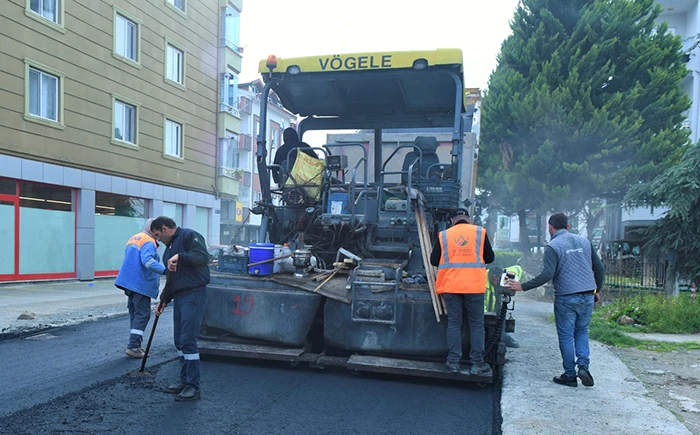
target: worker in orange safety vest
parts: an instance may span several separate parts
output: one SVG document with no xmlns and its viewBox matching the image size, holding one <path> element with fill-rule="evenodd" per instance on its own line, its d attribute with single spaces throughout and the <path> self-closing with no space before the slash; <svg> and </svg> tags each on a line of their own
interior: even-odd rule
<svg viewBox="0 0 700 435">
<path fill-rule="evenodd" d="M 439 233 L 437 242 L 431 254 L 431 264 L 438 267 L 436 293 L 442 294 L 447 307 L 448 324 L 447 329 L 447 340 L 449 352 L 446 363 L 447 369 L 454 373 L 459 373 L 462 353 L 461 331 L 462 327 L 463 311 L 467 313 L 470 335 L 470 373 L 479 376 L 492 376 L 492 369 L 484 360 L 485 341 L 484 326 L 484 295 L 486 287 L 486 264 L 493 262 L 494 254 L 485 229 L 469 223 L 469 213 L 464 209 L 458 209 L 452 212 L 452 227 Z"/>
</svg>

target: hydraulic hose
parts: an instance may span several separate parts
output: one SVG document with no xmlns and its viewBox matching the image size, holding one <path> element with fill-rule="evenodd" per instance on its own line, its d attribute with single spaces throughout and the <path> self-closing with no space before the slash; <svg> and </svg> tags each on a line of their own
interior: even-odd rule
<svg viewBox="0 0 700 435">
<path fill-rule="evenodd" d="M 502 303 L 500 314 L 497 321 L 496 327 L 496 331 L 486 347 L 485 351 L 485 355 L 489 355 L 500 340 L 507 310 L 508 305 L 511 299 L 509 295 L 505 294 Z"/>
</svg>

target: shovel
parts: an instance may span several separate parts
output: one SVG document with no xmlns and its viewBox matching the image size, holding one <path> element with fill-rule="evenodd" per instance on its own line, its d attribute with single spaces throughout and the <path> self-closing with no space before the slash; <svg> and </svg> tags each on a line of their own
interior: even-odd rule
<svg viewBox="0 0 700 435">
<path fill-rule="evenodd" d="M 128 373 L 129 376 L 151 376 L 155 374 L 155 373 L 145 370 L 147 360 L 152 342 L 158 321 L 161 316 L 156 316 L 153 324 L 147 345 L 145 350 L 140 369 L 137 371 Z"/>
</svg>

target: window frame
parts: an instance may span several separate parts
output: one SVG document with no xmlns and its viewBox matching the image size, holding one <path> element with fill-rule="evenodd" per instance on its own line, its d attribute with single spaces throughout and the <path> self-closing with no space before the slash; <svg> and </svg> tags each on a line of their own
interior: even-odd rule
<svg viewBox="0 0 700 435">
<path fill-rule="evenodd" d="M 111 138 L 110 143 L 114 145 L 121 146 L 129 149 L 136 150 L 140 149 L 139 140 L 140 127 L 139 123 L 140 111 L 140 103 L 134 100 L 122 96 L 118 94 L 113 93 L 111 94 L 112 100 L 112 110 L 111 133 Z M 123 104 L 129 105 L 134 107 L 134 143 L 115 138 L 116 116 L 116 105 L 117 101 Z"/>
<path fill-rule="evenodd" d="M 165 114 L 163 116 L 163 158 L 181 163 L 184 163 L 185 159 L 185 135 L 186 123 L 182 120 L 176 117 Z M 180 137 L 181 137 L 180 146 L 180 156 L 177 156 L 167 153 L 167 125 L 168 121 L 180 124 L 181 128 Z"/>
<path fill-rule="evenodd" d="M 64 98 L 65 74 L 60 71 L 28 58 L 24 58 L 25 68 L 25 84 L 24 88 L 25 97 L 24 120 L 63 130 L 65 129 L 64 106 Z M 58 82 L 57 89 L 57 121 L 37 115 L 30 114 L 30 71 L 32 68 L 48 75 L 56 76 Z"/>
<path fill-rule="evenodd" d="M 187 11 L 188 6 L 188 2 L 187 0 L 183 0 L 183 9 L 180 9 L 176 6 L 169 0 L 164 0 L 165 5 L 170 9 L 177 13 L 177 14 L 186 19 L 188 18 Z"/>
<path fill-rule="evenodd" d="M 66 34 L 65 21 L 65 8 L 64 6 L 65 0 L 56 0 L 56 13 L 58 21 L 55 22 L 45 17 L 41 14 L 31 9 L 31 0 L 26 0 L 25 7 L 25 15 L 30 18 L 51 28 L 63 34 Z M 45 1 L 47 0 L 40 0 Z"/>
<path fill-rule="evenodd" d="M 164 39 L 164 80 L 165 82 L 178 88 L 183 91 L 187 89 L 186 86 L 187 69 L 186 65 L 187 61 L 187 51 L 183 45 L 176 42 L 166 36 Z M 176 81 L 168 78 L 168 51 L 169 45 L 182 52 L 182 84 Z"/>
<path fill-rule="evenodd" d="M 112 56 L 116 59 L 126 63 L 138 69 L 141 69 L 141 51 L 142 21 L 115 5 L 113 5 L 113 36 L 112 34 L 113 45 Z M 136 55 L 136 61 L 128 57 L 124 56 L 117 52 L 117 17 L 118 15 L 136 25 L 136 39 L 135 37 L 136 47 L 135 53 Z"/>
</svg>

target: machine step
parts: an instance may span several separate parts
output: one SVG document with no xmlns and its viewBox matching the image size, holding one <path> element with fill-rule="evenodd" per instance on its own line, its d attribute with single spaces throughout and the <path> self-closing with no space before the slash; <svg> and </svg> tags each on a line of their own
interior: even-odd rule
<svg viewBox="0 0 700 435">
<path fill-rule="evenodd" d="M 477 376 L 470 374 L 467 368 L 463 368 L 460 373 L 450 373 L 442 362 L 434 362 L 414 360 L 408 360 L 375 356 L 353 355 L 347 360 L 347 368 L 353 370 L 358 370 L 372 372 L 435 378 L 461 380 L 483 383 L 493 383 L 493 378 L 489 376 Z"/>
</svg>

